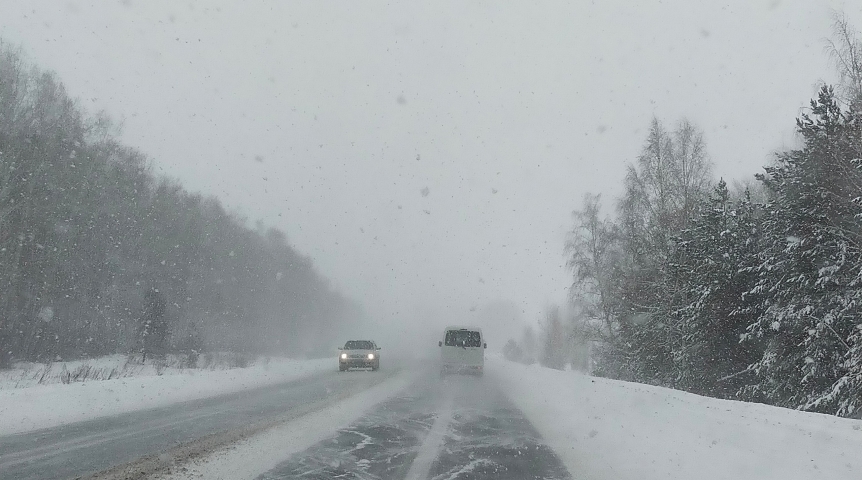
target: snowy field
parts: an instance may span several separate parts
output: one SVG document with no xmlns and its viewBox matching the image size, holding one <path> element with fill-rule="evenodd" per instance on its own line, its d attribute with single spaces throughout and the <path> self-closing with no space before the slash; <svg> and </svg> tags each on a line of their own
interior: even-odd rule
<svg viewBox="0 0 862 480">
<path fill-rule="evenodd" d="M 223 358 L 214 360 L 204 368 L 188 369 L 179 365 L 169 366 L 171 362 L 141 365 L 128 362 L 126 356 L 111 356 L 86 361 L 55 363 L 49 366 L 37 364 L 18 364 L 15 369 L 3 371 L 0 380 L 0 435 L 18 433 L 132 411 L 163 406 L 178 402 L 199 399 L 298 379 L 335 368 L 334 359 L 298 360 L 274 357 L 268 360 L 262 359 L 245 368 L 231 368 L 237 364 Z"/>
<path fill-rule="evenodd" d="M 758 404 L 714 399 L 664 388 L 592 377 L 574 372 L 566 372 L 491 359 L 487 372 L 503 384 L 517 406 L 522 409 L 574 476 L 587 479 L 698 479 L 702 480 L 735 479 L 783 480 L 802 479 L 862 479 L 862 421 L 797 411 Z"/>
</svg>

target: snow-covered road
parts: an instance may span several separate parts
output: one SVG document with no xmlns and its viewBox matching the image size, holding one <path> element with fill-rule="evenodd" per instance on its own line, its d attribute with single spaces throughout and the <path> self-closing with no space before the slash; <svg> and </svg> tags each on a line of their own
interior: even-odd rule
<svg viewBox="0 0 862 480">
<path fill-rule="evenodd" d="M 562 464 L 519 410 L 513 406 L 494 379 L 459 376 L 440 378 L 432 374 L 424 376 L 401 393 L 383 403 L 355 422 L 341 428 L 327 439 L 295 455 L 259 476 L 260 480 L 305 479 L 322 480 L 336 478 L 432 480 L 457 479 L 496 479 L 500 480 L 543 479 L 550 480 L 571 478 Z"/>
<path fill-rule="evenodd" d="M 376 372 L 372 374 L 340 375 L 332 368 L 328 372 L 285 383 L 151 409 L 138 411 L 24 433 L 0 436 L 0 478 L 30 479 L 68 478 L 95 473 L 144 458 L 134 465 L 137 470 L 157 470 L 163 463 L 179 461 L 183 457 L 197 455 L 224 444 L 229 444 L 276 424 L 323 408 L 387 380 L 397 372 Z"/>
<path fill-rule="evenodd" d="M 485 377 L 439 376 L 432 363 L 396 363 L 400 368 L 385 368 L 378 372 L 326 372 L 267 387 L 20 434 L 0 436 L 0 478 L 65 478 L 101 472 L 96 478 L 154 478 L 163 480 L 316 479 L 342 478 L 442 480 L 447 479 L 666 479 L 813 479 L 857 479 L 862 471 L 862 422 L 742 402 L 718 400 L 667 389 L 509 363 L 491 357 Z"/>
<path fill-rule="evenodd" d="M 497 378 L 462 376 L 440 377 L 433 365 L 409 364 L 402 368 L 342 373 L 331 371 L 282 384 L 12 435 L 0 436 L 0 477 L 22 479 L 88 477 L 100 478 L 225 479 L 350 478 L 441 479 L 471 478 L 518 479 L 528 478 L 565 479 L 572 477 L 521 412 L 509 401 Z"/>
</svg>

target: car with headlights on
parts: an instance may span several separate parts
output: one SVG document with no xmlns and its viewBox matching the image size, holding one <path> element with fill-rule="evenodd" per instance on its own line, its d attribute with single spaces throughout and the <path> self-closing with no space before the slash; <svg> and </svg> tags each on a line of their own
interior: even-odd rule
<svg viewBox="0 0 862 480">
<path fill-rule="evenodd" d="M 339 349 L 338 359 L 339 363 L 339 371 L 346 371 L 352 368 L 369 368 L 373 371 L 378 370 L 380 365 L 380 357 L 379 352 L 381 349 L 372 340 L 350 340 L 345 343 L 344 347 Z"/>
</svg>

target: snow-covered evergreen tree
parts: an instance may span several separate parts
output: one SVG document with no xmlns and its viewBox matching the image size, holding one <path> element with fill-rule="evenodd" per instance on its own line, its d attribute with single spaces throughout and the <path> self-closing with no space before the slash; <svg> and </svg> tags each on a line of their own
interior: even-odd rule
<svg viewBox="0 0 862 480">
<path fill-rule="evenodd" d="M 769 167 L 761 178 L 773 195 L 767 206 L 764 228 L 767 241 L 757 272 L 760 278 L 750 293 L 763 296 L 765 314 L 750 326 L 748 339 L 762 339 L 767 345 L 765 352 L 751 368 L 758 378 L 755 391 L 772 403 L 796 408 L 847 415 L 862 407 L 862 366 L 859 361 L 862 296 L 862 222 L 862 116 L 849 112 L 843 112 L 831 88 L 823 87 L 817 100 L 811 102 L 811 113 L 796 121 L 805 146 L 779 155 L 775 166 Z"/>
<path fill-rule="evenodd" d="M 724 180 L 720 181 L 707 200 L 703 202 L 700 215 L 693 219 L 689 228 L 680 235 L 675 259 L 669 271 L 682 290 L 683 301 L 674 314 L 674 320 L 681 333 L 681 341 L 674 357 L 675 369 L 679 375 L 678 386 L 689 391 L 728 398 L 733 398 L 745 380 L 744 371 L 756 358 L 756 345 L 739 341 L 746 328 L 758 314 L 752 295 L 745 295 L 753 287 L 756 277 L 749 267 L 754 266 L 759 244 L 759 232 L 754 208 L 747 193 L 738 203 L 732 200 Z"/>
</svg>

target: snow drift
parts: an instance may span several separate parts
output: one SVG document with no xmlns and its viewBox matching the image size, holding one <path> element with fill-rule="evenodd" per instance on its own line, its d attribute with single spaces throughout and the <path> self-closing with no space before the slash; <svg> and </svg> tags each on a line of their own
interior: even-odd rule
<svg viewBox="0 0 862 480">
<path fill-rule="evenodd" d="M 566 372 L 493 359 L 488 363 L 488 373 L 501 381 L 517 406 L 521 408 L 576 478 L 625 480 L 668 479 L 754 479 L 767 480 L 816 479 L 862 479 L 862 421 L 786 409 L 759 404 L 715 399 L 665 388 L 593 377 L 575 372 Z"/>
</svg>

